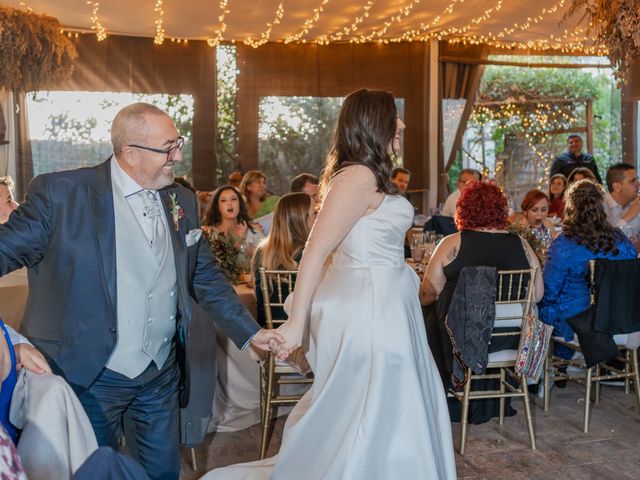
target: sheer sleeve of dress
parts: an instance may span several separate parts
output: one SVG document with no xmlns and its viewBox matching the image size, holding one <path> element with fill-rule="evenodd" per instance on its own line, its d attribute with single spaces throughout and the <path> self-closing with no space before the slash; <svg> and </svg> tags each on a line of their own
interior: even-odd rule
<svg viewBox="0 0 640 480">
<path fill-rule="evenodd" d="M 299 269 L 291 314 L 288 321 L 281 327 L 281 332 L 289 345 L 301 345 L 313 296 L 321 280 L 323 267 L 327 258 L 346 236 L 359 219 L 379 206 L 385 195 L 377 191 L 376 178 L 368 167 L 360 165 L 355 165 L 346 168 L 333 177 L 328 186 L 323 203 L 306 245 Z"/>
</svg>

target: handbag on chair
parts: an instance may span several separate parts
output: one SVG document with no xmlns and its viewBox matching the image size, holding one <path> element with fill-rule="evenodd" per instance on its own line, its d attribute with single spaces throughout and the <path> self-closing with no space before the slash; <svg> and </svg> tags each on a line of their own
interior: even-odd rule
<svg viewBox="0 0 640 480">
<path fill-rule="evenodd" d="M 543 369 L 553 329 L 553 326 L 546 324 L 538 319 L 536 314 L 532 313 L 524 319 L 516 363 L 515 368 L 517 372 L 535 381 L 538 381 Z"/>
</svg>

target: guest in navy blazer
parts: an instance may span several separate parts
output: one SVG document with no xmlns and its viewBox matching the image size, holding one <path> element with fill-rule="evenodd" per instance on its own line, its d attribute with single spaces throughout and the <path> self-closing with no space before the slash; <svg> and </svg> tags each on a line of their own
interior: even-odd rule
<svg viewBox="0 0 640 480">
<path fill-rule="evenodd" d="M 169 116 L 151 104 L 137 103 L 124 108 L 115 116 L 111 131 L 114 155 L 97 167 L 40 175 L 30 184 L 25 201 L 0 228 L 0 276 L 22 267 L 28 267 L 30 291 L 23 322 L 23 330 L 36 347 L 44 353 L 54 369 L 74 387 L 92 423 L 100 445 L 116 447 L 124 414 L 134 422 L 139 459 L 150 479 L 177 479 L 179 475 L 179 415 L 184 443 L 194 444 L 203 436 L 215 384 L 215 335 L 210 318 L 214 320 L 240 349 L 250 344 L 266 350 L 270 341 L 282 341 L 278 335 L 259 328 L 213 260 L 207 243 L 200 235 L 197 199 L 192 192 L 174 183 L 173 165 L 182 160 L 182 140 Z M 149 197 L 160 203 L 159 224 L 152 222 L 153 213 L 146 203 Z M 164 241 L 163 256 L 149 255 L 159 241 Z M 152 233 L 152 225 L 159 225 L 163 236 Z M 154 317 L 148 312 L 162 312 Z"/>
</svg>

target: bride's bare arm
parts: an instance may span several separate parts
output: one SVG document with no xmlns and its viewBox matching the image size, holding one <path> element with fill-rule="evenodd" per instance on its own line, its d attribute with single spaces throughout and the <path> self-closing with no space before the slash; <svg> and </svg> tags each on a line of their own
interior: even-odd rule
<svg viewBox="0 0 640 480">
<path fill-rule="evenodd" d="M 361 165 L 355 165 L 346 168 L 335 176 L 330 182 L 321 208 L 306 245 L 299 269 L 291 313 L 288 321 L 278 329 L 285 339 L 289 349 L 301 345 L 311 303 L 322 276 L 322 269 L 326 259 L 353 227 L 359 219 L 378 206 L 383 198 L 383 194 L 377 191 L 377 185 L 375 177 L 369 168 Z"/>
</svg>

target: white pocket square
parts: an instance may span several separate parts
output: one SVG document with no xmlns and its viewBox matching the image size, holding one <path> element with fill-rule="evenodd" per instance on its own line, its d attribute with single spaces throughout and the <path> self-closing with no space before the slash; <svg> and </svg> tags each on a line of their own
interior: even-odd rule
<svg viewBox="0 0 640 480">
<path fill-rule="evenodd" d="M 189 247 L 195 245 L 199 240 L 202 234 L 202 230 L 200 229 L 191 229 L 185 236 L 186 246 Z"/>
</svg>

